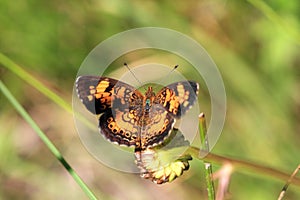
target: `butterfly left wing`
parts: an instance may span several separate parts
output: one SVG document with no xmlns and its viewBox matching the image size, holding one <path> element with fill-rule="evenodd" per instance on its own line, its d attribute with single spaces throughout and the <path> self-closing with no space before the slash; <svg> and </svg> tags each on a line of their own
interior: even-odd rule
<svg viewBox="0 0 300 200">
<path fill-rule="evenodd" d="M 176 118 L 179 118 L 188 111 L 195 102 L 196 101 L 199 89 L 199 86 L 197 82 L 189 81 L 180 81 L 182 82 L 178 82 L 168 85 L 159 91 L 156 96 L 154 102 L 158 104 L 160 104 L 170 113 Z"/>
<path fill-rule="evenodd" d="M 90 112 L 99 116 L 99 126 L 101 134 L 110 141 L 120 145 L 131 146 L 136 146 L 138 136 L 137 127 L 137 122 L 139 118 L 141 110 L 143 95 L 132 86 L 112 78 L 93 76 L 82 76 L 77 79 L 76 84 L 77 92 L 79 97 L 85 106 Z"/>
<path fill-rule="evenodd" d="M 113 93 L 113 89 L 118 82 L 117 80 L 111 78 L 95 76 L 81 76 L 77 78 L 76 83 L 76 88 L 78 96 L 84 105 L 91 113 L 96 114 L 100 114 L 111 108 L 111 103 Z"/>
</svg>

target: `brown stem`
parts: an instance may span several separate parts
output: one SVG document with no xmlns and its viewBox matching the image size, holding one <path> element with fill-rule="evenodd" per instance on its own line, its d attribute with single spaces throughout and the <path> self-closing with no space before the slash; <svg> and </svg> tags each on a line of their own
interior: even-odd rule
<svg viewBox="0 0 300 200">
<path fill-rule="evenodd" d="M 226 162 L 232 164 L 233 168 L 238 170 L 240 169 L 241 171 L 246 169 L 246 170 L 254 172 L 257 174 L 266 175 L 282 180 L 286 182 L 290 178 L 290 174 L 274 169 L 270 167 L 260 165 L 251 163 L 249 162 L 226 157 L 217 155 L 215 154 L 209 153 L 204 157 L 200 157 L 200 149 L 195 147 L 191 147 L 188 149 L 188 153 L 189 153 L 195 158 L 214 163 L 221 164 Z M 300 178 L 293 177 L 295 178 L 291 182 L 295 185 L 300 186 Z"/>
</svg>

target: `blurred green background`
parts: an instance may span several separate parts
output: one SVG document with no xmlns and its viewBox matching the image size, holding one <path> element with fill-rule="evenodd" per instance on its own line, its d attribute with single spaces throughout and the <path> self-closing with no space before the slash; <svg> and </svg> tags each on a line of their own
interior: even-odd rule
<svg viewBox="0 0 300 200">
<path fill-rule="evenodd" d="M 85 1 L 39 1 L 35 0 L 21 1 L 11 1 L 5 0 L 0 2 L 0 51 L 33 75 L 71 104 L 73 87 L 78 68 L 89 52 L 102 41 L 119 32 L 138 27 L 155 26 L 173 29 L 194 38 L 207 50 L 219 68 L 224 80 L 227 96 L 227 117 L 223 132 L 212 152 L 229 157 L 247 160 L 255 164 L 262 164 L 291 173 L 300 162 L 300 91 L 300 57 L 299 53 L 300 35 L 300 0 L 246 1 L 213 0 L 195 1 L 123 1 L 119 0 Z M 194 159 L 191 163 L 191 169 L 173 183 L 158 186 L 137 176 L 116 171 L 99 163 L 83 147 L 76 132 L 72 115 L 59 107 L 10 71 L 0 65 L 0 76 L 2 80 L 59 149 L 74 168 L 100 199 L 207 199 L 202 162 Z M 85 195 L 41 141 L 33 130 L 16 112 L 4 96 L 0 93 L 0 199 L 88 199 Z M 240 170 L 232 174 L 229 190 L 229 199 L 276 199 L 284 183 L 263 175 Z M 300 188 L 292 185 L 287 192 L 287 199 L 300 199 Z M 202 108 L 209 111 L 209 94 L 204 97 Z M 221 166 L 213 166 L 216 171 Z"/>
</svg>

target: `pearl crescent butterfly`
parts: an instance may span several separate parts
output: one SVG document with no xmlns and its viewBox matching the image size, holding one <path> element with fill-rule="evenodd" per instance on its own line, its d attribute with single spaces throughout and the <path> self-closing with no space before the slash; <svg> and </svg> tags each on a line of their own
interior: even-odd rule
<svg viewBox="0 0 300 200">
<path fill-rule="evenodd" d="M 151 87 L 148 88 L 144 95 L 134 87 L 126 83 L 112 78 L 95 76 L 79 76 L 76 81 L 76 87 L 79 98 L 87 109 L 92 113 L 99 116 L 99 128 L 102 135 L 110 141 L 116 144 L 135 147 L 135 151 L 141 151 L 162 143 L 170 134 L 177 119 L 187 112 L 196 101 L 199 88 L 198 83 L 191 81 L 184 81 L 178 82 L 165 86 L 156 95 Z"/>
</svg>

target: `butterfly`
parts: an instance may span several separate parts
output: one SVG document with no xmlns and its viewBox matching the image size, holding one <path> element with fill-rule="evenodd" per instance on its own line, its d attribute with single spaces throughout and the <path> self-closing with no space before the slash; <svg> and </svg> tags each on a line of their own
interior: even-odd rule
<svg viewBox="0 0 300 200">
<path fill-rule="evenodd" d="M 99 116 L 99 125 L 100 133 L 108 140 L 119 145 L 132 146 L 137 151 L 141 151 L 160 144 L 170 135 L 176 121 L 191 108 L 197 98 L 199 87 L 198 83 L 193 81 L 182 81 L 173 83 L 164 87 L 156 94 L 151 86 L 148 87 L 144 95 L 134 87 L 126 83 L 112 78 L 96 76 L 79 76 L 76 81 L 76 88 L 78 96 L 84 105 L 91 113 Z"/>
</svg>

